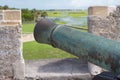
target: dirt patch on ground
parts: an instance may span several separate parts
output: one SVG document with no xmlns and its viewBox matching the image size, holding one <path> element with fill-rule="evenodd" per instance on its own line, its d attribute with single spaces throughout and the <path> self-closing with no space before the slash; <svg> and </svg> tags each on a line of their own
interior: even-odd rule
<svg viewBox="0 0 120 80">
<path fill-rule="evenodd" d="M 22 41 L 25 42 L 34 41 L 34 37 L 33 34 L 23 34 L 22 37 Z"/>
</svg>

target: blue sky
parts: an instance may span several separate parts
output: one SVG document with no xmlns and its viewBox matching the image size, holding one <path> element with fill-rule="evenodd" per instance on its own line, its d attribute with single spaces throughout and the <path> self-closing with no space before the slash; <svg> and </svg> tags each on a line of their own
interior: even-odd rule
<svg viewBox="0 0 120 80">
<path fill-rule="evenodd" d="M 113 5 L 111 6 L 116 5 L 120 5 L 120 0 L 0 0 L 0 5 L 4 6 L 2 5 L 7 5 L 11 7 L 19 8 L 22 9 L 20 8 L 25 8 L 34 9 L 32 8 L 41 9 L 77 9 L 86 8 L 90 6 L 98 6 L 102 5 L 100 6 L 109 5 Z"/>
</svg>

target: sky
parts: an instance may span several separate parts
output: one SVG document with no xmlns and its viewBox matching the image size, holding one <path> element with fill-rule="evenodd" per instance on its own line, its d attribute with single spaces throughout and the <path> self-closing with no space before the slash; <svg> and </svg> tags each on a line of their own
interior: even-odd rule
<svg viewBox="0 0 120 80">
<path fill-rule="evenodd" d="M 17 8 L 21 8 L 19 9 L 26 8 L 31 9 L 35 8 L 40 10 L 45 9 L 81 9 L 86 8 L 90 6 L 106 6 L 110 5 L 108 6 L 120 5 L 120 0 L 0 0 L 0 4 L 1 6 L 8 5 L 8 6 L 14 8 L 12 7 Z"/>
</svg>

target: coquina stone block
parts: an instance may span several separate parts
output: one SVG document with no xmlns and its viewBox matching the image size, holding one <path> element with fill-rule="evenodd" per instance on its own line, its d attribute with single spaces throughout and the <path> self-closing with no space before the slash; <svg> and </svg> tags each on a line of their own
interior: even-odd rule
<svg viewBox="0 0 120 80">
<path fill-rule="evenodd" d="M 7 26 L 12 25 L 20 24 L 21 26 L 21 11 L 19 10 L 0 10 L 0 25 L 9 25 Z"/>
</svg>

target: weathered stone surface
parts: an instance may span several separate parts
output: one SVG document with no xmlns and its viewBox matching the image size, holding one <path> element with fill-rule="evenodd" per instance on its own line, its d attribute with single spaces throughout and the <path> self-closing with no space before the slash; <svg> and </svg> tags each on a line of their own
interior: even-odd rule
<svg viewBox="0 0 120 80">
<path fill-rule="evenodd" d="M 21 26 L 21 11 L 19 10 L 0 10 L 0 25 L 13 25 L 20 24 Z"/>
<path fill-rule="evenodd" d="M 20 10 L 14 10 L 16 11 L 12 10 L 13 11 L 9 10 L 0 10 L 1 19 L 0 20 L 0 80 L 15 80 L 19 79 L 20 80 L 24 79 L 24 60 L 22 54 L 22 40 L 21 35 L 22 31 L 21 26 L 21 17 Z"/>
<path fill-rule="evenodd" d="M 13 27 L 7 26 L 0 26 L 0 75 L 4 77 L 11 77 L 15 76 L 12 74 L 14 73 L 13 66 L 13 62 L 14 64 L 16 60 L 20 60 L 21 58 L 21 54 L 20 56 L 21 52 L 21 27 L 19 26 L 13 26 L 15 27 L 11 26 Z"/>
<path fill-rule="evenodd" d="M 0 25 L 4 25 L 8 26 L 11 25 L 12 26 L 20 24 L 19 22 L 0 22 Z"/>
<path fill-rule="evenodd" d="M 20 28 L 18 27 L 13 27 L 1 26 L 0 29 L 0 45 L 1 43 L 0 48 L 0 74 L 4 76 L 7 76 L 12 77 L 13 75 L 12 62 L 13 64 L 18 57 L 19 59 L 19 54 L 16 53 L 20 53 L 17 51 L 20 51 L 19 48 L 20 43 L 18 39 L 19 39 L 21 35 L 20 36 L 20 31 L 16 31 L 16 28 Z M 15 42 L 16 41 L 18 42 Z"/>
<path fill-rule="evenodd" d="M 4 12 L 4 19 L 7 20 L 21 20 L 21 14 L 19 10 L 7 10 L 5 11 Z M 14 15 L 14 16 L 13 17 L 13 15 Z"/>
<path fill-rule="evenodd" d="M 93 7 L 89 7 L 88 12 L 89 15 L 99 16 L 100 17 L 104 17 L 108 15 L 108 6 L 91 6 Z"/>
<path fill-rule="evenodd" d="M 26 63 L 26 80 L 91 80 L 91 76 L 88 70 L 87 66 L 87 62 L 83 61 L 84 60 L 77 59 L 71 58 L 73 59 L 49 59 L 33 60 L 25 61 Z"/>
<path fill-rule="evenodd" d="M 98 16 L 94 16 L 94 15 L 88 17 L 88 24 L 89 32 L 97 35 L 106 37 L 107 38 L 115 40 L 120 41 L 120 6 L 115 7 L 117 8 L 113 7 L 113 9 L 110 7 L 112 9 L 108 9 L 113 11 L 108 11 L 110 12 L 109 15 L 102 18 Z"/>
</svg>

